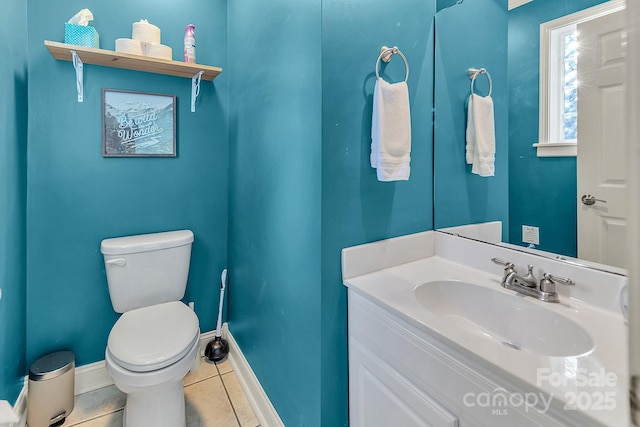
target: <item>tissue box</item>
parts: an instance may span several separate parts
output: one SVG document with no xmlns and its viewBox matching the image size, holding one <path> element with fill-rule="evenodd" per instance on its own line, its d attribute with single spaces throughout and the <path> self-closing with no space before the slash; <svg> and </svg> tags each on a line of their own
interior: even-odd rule
<svg viewBox="0 0 640 427">
<path fill-rule="evenodd" d="M 99 35 L 95 28 L 91 26 L 87 26 L 65 23 L 65 43 L 75 45 L 86 46 L 88 47 L 99 48 Z"/>
</svg>

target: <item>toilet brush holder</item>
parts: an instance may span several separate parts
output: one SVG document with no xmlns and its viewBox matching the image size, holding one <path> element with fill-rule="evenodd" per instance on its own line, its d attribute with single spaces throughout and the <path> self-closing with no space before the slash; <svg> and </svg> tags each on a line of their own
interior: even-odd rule
<svg viewBox="0 0 640 427">
<path fill-rule="evenodd" d="M 223 339 L 221 335 L 222 321 L 222 315 L 224 296 L 226 285 L 227 269 L 224 269 L 221 276 L 221 282 L 219 302 L 219 307 L 216 331 L 215 338 L 206 345 L 205 350 L 205 361 L 212 363 L 218 362 L 225 358 L 229 352 L 229 346 L 226 340 Z"/>
</svg>

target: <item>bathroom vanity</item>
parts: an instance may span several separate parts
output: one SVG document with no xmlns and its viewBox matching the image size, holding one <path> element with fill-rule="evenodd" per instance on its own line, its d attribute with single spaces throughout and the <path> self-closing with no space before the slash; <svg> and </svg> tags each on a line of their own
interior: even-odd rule
<svg viewBox="0 0 640 427">
<path fill-rule="evenodd" d="M 617 426 L 628 426 L 627 357 L 627 330 L 620 308 L 620 295 L 626 283 L 626 277 L 573 265 L 523 252 L 436 232 L 427 232 L 345 249 L 343 253 L 343 282 L 348 287 L 349 357 L 349 401 L 351 426 Z M 576 286 L 557 286 L 558 303 L 542 301 L 502 287 L 504 269 L 490 260 L 495 257 L 512 262 L 523 276 L 531 263 L 536 281 L 545 273 L 572 279 Z"/>
</svg>

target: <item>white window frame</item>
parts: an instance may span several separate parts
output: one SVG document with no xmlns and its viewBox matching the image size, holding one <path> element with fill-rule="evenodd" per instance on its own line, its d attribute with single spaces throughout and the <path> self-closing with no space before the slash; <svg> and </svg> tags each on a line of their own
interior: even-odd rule
<svg viewBox="0 0 640 427">
<path fill-rule="evenodd" d="M 554 109 L 551 103 L 556 106 L 556 113 L 560 108 L 563 99 L 551 83 L 553 77 L 561 72 L 558 54 L 562 52 L 561 45 L 560 29 L 585 22 L 621 10 L 625 9 L 625 0 L 611 0 L 578 12 L 541 24 L 540 28 L 539 113 L 539 142 L 533 145 L 537 150 L 537 157 L 577 157 L 577 142 L 559 142 L 557 137 L 553 135 L 555 126 L 561 118 L 557 114 L 552 115 Z"/>
<path fill-rule="evenodd" d="M 519 7 L 532 1 L 534 0 L 508 0 L 508 10 L 511 10 L 515 8 Z"/>
</svg>

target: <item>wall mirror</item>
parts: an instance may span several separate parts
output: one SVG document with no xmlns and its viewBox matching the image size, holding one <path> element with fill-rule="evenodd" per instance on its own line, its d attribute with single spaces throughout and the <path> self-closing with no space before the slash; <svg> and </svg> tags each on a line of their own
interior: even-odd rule
<svg viewBox="0 0 640 427">
<path fill-rule="evenodd" d="M 434 192 L 434 229 L 529 251 L 618 273 L 624 273 L 626 222 L 626 169 L 624 72 L 625 66 L 624 0 L 508 0 L 473 0 L 442 8 L 436 16 Z M 492 79 L 496 143 L 495 176 L 481 177 L 472 173 L 465 160 L 466 103 L 470 93 L 469 68 L 486 68 Z M 474 92 L 485 97 L 488 93 L 488 82 L 478 76 Z M 471 17 L 476 24 L 461 32 L 461 24 Z"/>
</svg>

